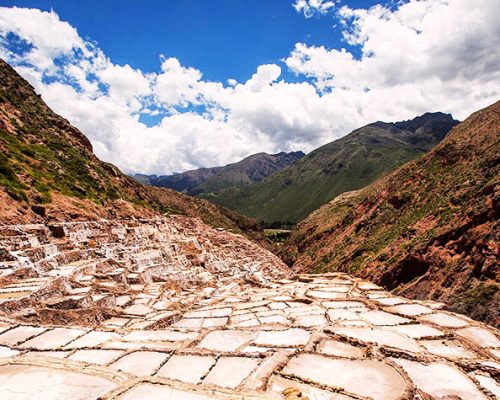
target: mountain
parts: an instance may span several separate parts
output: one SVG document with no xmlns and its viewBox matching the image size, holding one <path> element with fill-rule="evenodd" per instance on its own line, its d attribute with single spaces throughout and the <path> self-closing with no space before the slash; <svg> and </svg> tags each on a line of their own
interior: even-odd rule
<svg viewBox="0 0 500 400">
<path fill-rule="evenodd" d="M 191 195 L 202 195 L 210 197 L 215 193 L 228 188 L 239 188 L 261 180 L 279 171 L 305 155 L 302 151 L 288 153 L 282 152 L 275 154 L 260 153 L 252 155 L 238 162 L 221 167 L 206 168 L 202 168 L 181 173 L 161 176 L 138 174 L 134 175 L 135 179 L 144 184 L 170 188 Z"/>
<path fill-rule="evenodd" d="M 295 223 L 304 218 L 311 212 L 343 192 L 359 189 L 408 161 L 420 156 L 442 140 L 452 127 L 458 123 L 449 114 L 437 113 L 428 113 L 412 120 L 394 123 L 376 122 L 356 130 L 340 139 L 320 147 L 281 171 L 255 184 L 239 189 L 226 190 L 210 198 L 214 202 L 225 206 L 238 212 L 268 223 Z"/>
<path fill-rule="evenodd" d="M 444 302 L 451 309 L 497 325 L 500 321 L 500 294 L 497 287 L 500 277 L 500 132 L 500 102 L 473 114 L 452 130 L 442 142 L 422 158 L 406 164 L 394 172 L 362 190 L 341 195 L 312 214 L 297 227 L 282 252 L 296 270 L 316 272 L 329 271 L 345 271 L 372 280 L 399 294 L 416 299 L 431 299 Z"/>
<path fill-rule="evenodd" d="M 255 238 L 262 238 L 261 232 L 253 219 L 240 216 L 229 210 L 214 205 L 204 200 L 189 197 L 171 190 L 143 186 L 133 179 L 122 173 L 113 165 L 101 161 L 92 153 L 92 145 L 86 137 L 66 120 L 53 112 L 39 97 L 29 83 L 22 78 L 4 61 L 0 59 L 0 204 L 0 224 L 23 223 L 58 220 L 83 220 L 101 218 L 117 218 L 146 217 L 166 213 L 180 214 L 199 217 L 207 224 L 240 232 L 244 231 Z"/>
</svg>

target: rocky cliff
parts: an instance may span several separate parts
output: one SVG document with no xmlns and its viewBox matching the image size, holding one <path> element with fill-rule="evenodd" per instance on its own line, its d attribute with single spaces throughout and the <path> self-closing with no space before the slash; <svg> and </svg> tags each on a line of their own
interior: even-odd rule
<svg viewBox="0 0 500 400">
<path fill-rule="evenodd" d="M 446 302 L 449 308 L 495 324 L 499 323 L 499 300 L 498 283 L 500 279 L 499 259 L 500 216 L 500 102 L 473 114 L 453 129 L 441 143 L 422 158 L 406 164 L 395 172 L 360 191 L 348 193 L 338 197 L 312 214 L 298 226 L 284 252 L 285 258 L 299 271 L 345 271 L 370 279 L 400 294 L 417 299 L 433 299 Z"/>
</svg>

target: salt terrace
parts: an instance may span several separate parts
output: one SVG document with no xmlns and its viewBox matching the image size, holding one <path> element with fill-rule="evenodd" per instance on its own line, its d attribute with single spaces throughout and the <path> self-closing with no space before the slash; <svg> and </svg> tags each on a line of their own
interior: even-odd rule
<svg viewBox="0 0 500 400">
<path fill-rule="evenodd" d="M 150 220 L 110 221 L 0 227 L 0 399 L 171 399 L 306 399 L 315 400 L 381 399 L 491 399 L 500 397 L 500 343 L 498 331 L 468 318 L 445 311 L 442 304 L 429 301 L 411 301 L 396 296 L 371 283 L 338 273 L 296 276 L 276 257 L 240 236 L 207 227 L 197 220 L 182 216 Z"/>
</svg>

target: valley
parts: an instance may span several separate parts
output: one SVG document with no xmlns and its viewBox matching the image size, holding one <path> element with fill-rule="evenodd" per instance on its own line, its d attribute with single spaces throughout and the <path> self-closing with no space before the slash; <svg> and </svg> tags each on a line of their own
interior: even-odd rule
<svg viewBox="0 0 500 400">
<path fill-rule="evenodd" d="M 454 125 L 458 123 L 452 116 L 437 112 L 424 114 L 411 120 L 393 123 L 376 122 L 356 130 L 340 139 L 327 144 L 291 162 L 282 168 L 258 180 L 242 185 L 231 184 L 219 177 L 218 184 L 201 183 L 200 188 L 187 193 L 201 197 L 253 218 L 266 225 L 282 226 L 293 225 L 306 217 L 313 211 L 342 193 L 362 188 L 407 162 L 419 157 L 441 141 Z M 195 174 L 204 174 L 207 169 L 201 169 L 170 177 L 171 182 Z M 171 184 L 166 184 L 166 176 L 162 184 L 159 180 L 150 182 L 157 186 L 165 186 L 178 190 L 184 188 Z M 247 160 L 225 167 L 226 171 L 239 165 Z M 217 175 L 209 179 L 216 181 Z"/>
<path fill-rule="evenodd" d="M 372 166 L 374 184 L 354 192 L 344 193 L 311 214 L 294 229 L 262 229 L 257 221 L 218 205 L 168 189 L 142 185 L 112 165 L 99 161 L 85 136 L 46 105 L 30 85 L 5 63 L 0 61 L 0 204 L 0 399 L 138 400 L 148 398 L 190 399 L 375 400 L 437 399 L 450 398 L 489 400 L 499 397 L 500 337 L 497 327 L 498 287 L 498 103 L 471 116 L 446 134 L 456 122 L 448 115 L 434 114 L 397 124 L 372 124 L 329 146 L 339 146 L 345 157 L 355 136 L 363 149 L 352 167 L 370 151 L 365 142 L 374 137 L 389 137 L 390 168 Z M 324 150 L 303 157 L 276 173 L 281 176 Z M 414 141 L 416 151 L 401 150 L 399 137 L 405 137 L 403 147 Z M 241 190 L 274 178 L 273 174 Z M 282 206 L 285 211 L 295 210 L 293 203 Z M 395 169 L 407 157 L 414 160 Z M 264 234 L 276 241 L 273 248 Z M 256 203 L 265 212 L 267 204 Z M 297 210 L 297 219 L 306 209 Z"/>
</svg>

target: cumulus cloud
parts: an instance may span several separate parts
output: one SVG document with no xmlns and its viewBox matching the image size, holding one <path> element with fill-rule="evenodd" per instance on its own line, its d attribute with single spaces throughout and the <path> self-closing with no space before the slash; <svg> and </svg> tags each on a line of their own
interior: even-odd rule
<svg viewBox="0 0 500 400">
<path fill-rule="evenodd" d="M 55 70 L 54 60 L 63 55 L 68 53 L 74 48 L 78 48 L 87 53 L 84 43 L 74 28 L 68 23 L 60 20 L 58 16 L 55 12 L 44 12 L 36 9 L 16 8 L 18 7 L 8 8 L 1 8 L 0 28 L 0 32 L 14 34 L 31 44 L 36 44 L 23 59 L 40 69 Z"/>
<path fill-rule="evenodd" d="M 332 10 L 335 6 L 335 1 L 323 0 L 295 0 L 293 6 L 297 12 L 302 13 L 306 18 L 310 18 L 315 15 L 323 15 L 327 13 Z"/>
<path fill-rule="evenodd" d="M 198 86 L 202 76 L 201 72 L 193 68 L 188 68 L 181 66 L 180 62 L 175 58 L 168 58 L 163 61 L 161 67 L 162 73 L 156 77 L 156 82 L 155 93 L 159 101 L 165 104 L 176 105 L 186 105 L 190 103 L 196 103 L 199 95 Z"/>
<path fill-rule="evenodd" d="M 392 99 L 414 105 L 409 109 L 420 110 L 433 107 L 447 109 L 462 118 L 475 109 L 497 100 L 500 89 L 500 27 L 494 19 L 500 10 L 500 3 L 487 0 L 478 0 L 473 3 L 463 0 L 444 1 L 440 0 L 413 0 L 393 10 L 378 5 L 368 9 L 352 9 L 345 6 L 340 9 L 339 16 L 345 27 L 344 36 L 348 43 L 361 48 L 361 57 L 357 58 L 345 49 L 328 49 L 322 46 L 309 46 L 298 42 L 285 63 L 294 72 L 305 75 L 313 79 L 317 88 L 324 91 L 330 89 L 334 92 L 339 88 L 358 95 L 358 103 L 364 106 L 368 98 L 392 105 Z"/>
<path fill-rule="evenodd" d="M 256 73 L 252 75 L 251 79 L 248 80 L 245 85 L 253 92 L 259 92 L 264 88 L 277 80 L 281 74 L 281 69 L 278 65 L 272 64 L 265 65 L 260 65 L 257 69 Z"/>
<path fill-rule="evenodd" d="M 409 2 L 390 9 L 380 5 L 367 9 L 353 9 L 345 6 L 334 12 L 341 25 L 347 49 L 308 45 L 298 42 L 283 63 L 260 65 L 248 80 L 239 82 L 229 77 L 226 82 L 209 82 L 198 69 L 184 65 L 176 58 L 160 56 L 158 71 L 141 71 L 130 66 L 114 64 L 93 42 L 82 39 L 75 28 L 60 19 L 56 13 L 24 8 L 0 8 L 0 56 L 13 65 L 35 88 L 55 111 L 67 118 L 90 138 L 98 157 L 117 165 L 125 171 L 164 174 L 205 166 L 223 165 L 260 151 L 275 152 L 301 149 L 307 151 L 335 139 L 364 124 L 377 120 L 393 121 L 409 118 L 427 111 L 452 112 L 456 118 L 465 118 L 469 113 L 497 100 L 500 93 L 500 29 L 495 20 L 500 11 L 498 2 L 478 0 L 472 3 L 465 0 L 423 0 Z M 294 8 L 303 13 L 333 11 L 334 1 L 295 1 Z M 300 78 L 292 83 L 283 78 L 284 67 Z M 11 45 L 14 40 L 21 43 L 21 47 Z M 358 49 L 356 57 L 350 50 L 354 47 Z"/>
<path fill-rule="evenodd" d="M 128 65 L 121 66 L 108 63 L 105 67 L 96 71 L 96 74 L 100 81 L 107 86 L 109 95 L 115 99 L 128 103 L 133 102 L 132 108 L 136 109 L 140 109 L 140 104 L 138 99 L 149 95 L 151 90 L 150 85 L 150 80 L 141 71 L 133 69 Z"/>
</svg>

